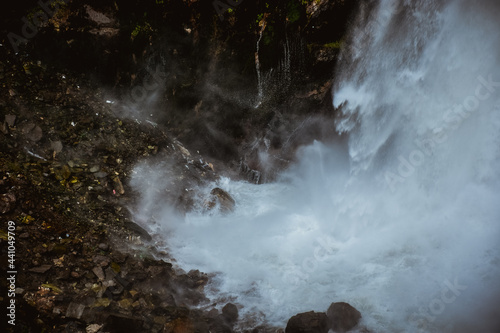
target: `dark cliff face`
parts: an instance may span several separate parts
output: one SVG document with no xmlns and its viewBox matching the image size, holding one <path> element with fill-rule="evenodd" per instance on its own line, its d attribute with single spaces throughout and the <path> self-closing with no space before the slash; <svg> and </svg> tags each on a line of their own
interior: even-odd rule
<svg viewBox="0 0 500 333">
<path fill-rule="evenodd" d="M 120 85 L 129 83 L 130 78 L 123 73 L 135 74 L 152 57 L 176 51 L 174 55 L 195 66 L 197 74 L 203 74 L 213 68 L 214 64 L 224 70 L 232 69 L 236 74 L 245 75 L 255 78 L 254 61 L 255 46 L 261 27 L 265 24 L 261 46 L 262 71 L 277 67 L 283 55 L 283 45 L 299 37 L 304 45 L 293 50 L 294 55 L 304 52 L 309 73 L 315 58 L 314 51 L 322 46 L 326 48 L 339 48 L 335 43 L 341 41 L 358 1 L 321 1 L 282 0 L 273 2 L 259 1 L 195 1 L 191 0 L 133 1 L 44 1 L 23 0 L 8 3 L 3 13 L 2 24 L 5 30 L 23 36 L 24 16 L 31 23 L 39 21 L 36 35 L 27 38 L 30 42 L 26 50 L 52 61 L 64 68 L 69 68 L 96 75 L 103 83 Z"/>
<path fill-rule="evenodd" d="M 255 140 L 263 140 L 266 134 L 280 160 L 290 160 L 294 149 L 283 152 L 282 146 L 283 136 L 270 123 L 292 128 L 304 120 L 304 114 L 322 113 L 331 116 L 330 87 L 336 56 L 343 43 L 343 37 L 358 1 L 315 1 L 283 0 L 273 2 L 259 1 L 197 1 L 191 0 L 133 1 L 88 1 L 47 2 L 23 1 L 9 4 L 4 21 L 4 45 L 15 48 L 62 70 L 84 74 L 109 90 L 117 98 L 130 105 L 142 116 L 152 117 L 153 121 L 166 124 L 178 138 L 193 149 L 202 150 L 211 157 L 227 162 L 243 160 L 253 153 L 244 149 Z M 248 161 L 257 169 L 263 169 L 259 161 Z M 262 131 L 266 126 L 271 129 L 271 133 Z"/>
</svg>

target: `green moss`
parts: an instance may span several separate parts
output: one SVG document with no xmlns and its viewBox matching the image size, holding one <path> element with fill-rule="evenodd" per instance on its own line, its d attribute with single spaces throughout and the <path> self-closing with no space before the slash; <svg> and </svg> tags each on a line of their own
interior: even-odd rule
<svg viewBox="0 0 500 333">
<path fill-rule="evenodd" d="M 131 33 L 131 38 L 133 39 L 137 37 L 138 35 L 143 34 L 150 35 L 153 31 L 152 27 L 151 26 L 148 22 L 143 23 L 145 24 L 137 24 L 134 29 Z"/>
<path fill-rule="evenodd" d="M 259 23 L 262 19 L 264 17 L 264 13 L 259 13 L 261 14 L 258 14 L 257 18 L 255 22 L 257 23 L 255 24 L 259 24 Z"/>
<path fill-rule="evenodd" d="M 343 42 L 340 40 L 338 41 L 337 41 L 329 43 L 323 45 L 323 47 L 327 48 L 340 49 L 342 46 Z"/>
<path fill-rule="evenodd" d="M 299 20 L 301 16 L 300 7 L 300 5 L 298 1 L 289 1 L 287 5 L 287 18 L 289 23 L 293 23 Z"/>
</svg>

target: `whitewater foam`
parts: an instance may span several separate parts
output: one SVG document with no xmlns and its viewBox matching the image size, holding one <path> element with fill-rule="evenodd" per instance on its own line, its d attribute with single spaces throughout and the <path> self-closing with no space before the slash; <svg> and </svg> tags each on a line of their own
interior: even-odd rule
<svg viewBox="0 0 500 333">
<path fill-rule="evenodd" d="M 353 31 L 353 49 L 344 49 L 334 84 L 334 105 L 342 110 L 335 124 L 337 131 L 348 134 L 348 143 L 328 144 L 317 142 L 298 151 L 298 161 L 276 183 L 257 185 L 223 179 L 216 184 L 234 196 L 237 208 L 230 214 L 192 212 L 177 221 L 165 216 L 162 222 L 163 232 L 168 232 L 168 250 L 182 268 L 218 273 L 207 290 L 212 299 L 230 299 L 243 306 L 242 313 L 260 314 L 260 319 L 282 326 L 290 316 L 303 311 L 325 311 L 332 301 L 347 301 L 363 314 L 362 324 L 375 332 L 493 332 L 500 327 L 497 319 L 500 296 L 500 87 L 495 85 L 500 79 L 498 4 L 492 1 L 471 4 L 464 0 L 438 4 L 434 1 L 405 2 L 381 1 L 372 11 L 370 24 L 360 19 Z M 488 86 L 482 80 L 495 82 Z"/>
</svg>

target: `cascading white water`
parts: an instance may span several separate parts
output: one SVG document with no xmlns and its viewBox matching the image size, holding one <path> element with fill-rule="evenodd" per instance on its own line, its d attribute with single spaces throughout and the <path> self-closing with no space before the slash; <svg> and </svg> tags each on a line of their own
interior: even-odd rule
<svg viewBox="0 0 500 333">
<path fill-rule="evenodd" d="M 335 127 L 348 135 L 348 145 L 316 143 L 300 150 L 297 163 L 277 183 L 257 185 L 223 179 L 217 184 L 232 194 L 237 203 L 235 212 L 226 215 L 191 213 L 177 223 L 165 217 L 163 227 L 168 233 L 169 251 L 183 268 L 219 273 L 208 290 L 213 298 L 224 297 L 244 306 L 243 313 L 262 313 L 269 322 L 283 326 L 291 315 L 309 310 L 324 311 L 332 301 L 347 301 L 363 314 L 362 325 L 376 332 L 499 332 L 500 282 L 500 42 L 499 5 L 494 1 L 471 2 L 464 0 L 438 4 L 434 1 L 404 1 L 404 5 L 384 0 L 370 12 L 369 21 L 360 20 L 353 33 L 353 47 L 344 51 L 335 80 L 334 103 L 342 112 Z"/>
<path fill-rule="evenodd" d="M 260 21 L 259 26 L 260 26 L 259 37 L 256 43 L 255 60 L 255 64 L 257 76 L 257 85 L 258 91 L 257 100 L 255 105 L 255 109 L 261 105 L 264 94 L 264 86 L 262 77 L 260 61 L 259 56 L 260 43 L 262 39 L 264 30 L 265 30 L 267 24 L 266 19 L 265 17 Z"/>
</svg>

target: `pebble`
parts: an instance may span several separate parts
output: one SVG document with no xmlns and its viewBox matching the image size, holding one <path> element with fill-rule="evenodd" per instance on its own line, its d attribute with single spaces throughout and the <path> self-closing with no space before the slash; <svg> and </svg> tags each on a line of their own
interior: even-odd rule
<svg viewBox="0 0 500 333">
<path fill-rule="evenodd" d="M 16 118 L 16 115 L 5 115 L 5 121 L 8 125 L 12 127 L 13 126 L 14 126 Z"/>
<path fill-rule="evenodd" d="M 98 246 L 99 249 L 105 251 L 106 251 L 110 248 L 109 247 L 108 245 L 104 243 L 100 243 Z"/>
</svg>

